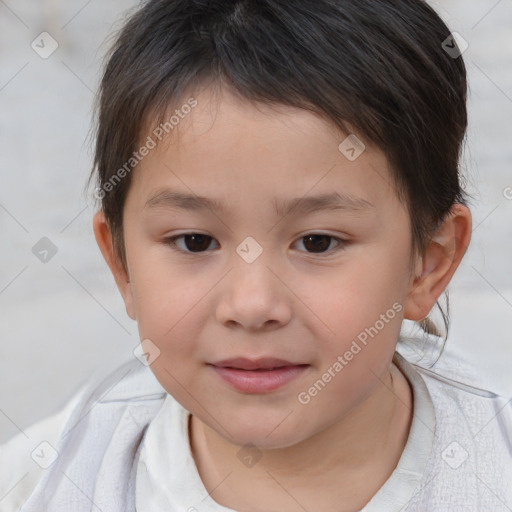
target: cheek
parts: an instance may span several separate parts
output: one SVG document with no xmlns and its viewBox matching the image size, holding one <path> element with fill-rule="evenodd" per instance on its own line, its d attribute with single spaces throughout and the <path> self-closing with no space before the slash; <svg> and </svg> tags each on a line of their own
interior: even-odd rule
<svg viewBox="0 0 512 512">
<path fill-rule="evenodd" d="M 139 326 L 160 338 L 170 334 L 169 329 L 172 333 L 180 323 L 187 320 L 187 316 L 207 290 L 206 285 L 194 278 L 197 273 L 189 270 L 183 273 L 184 265 L 177 267 L 165 254 L 160 247 L 147 247 L 147 242 L 131 244 L 130 272 L 132 279 L 132 290 Z"/>
<path fill-rule="evenodd" d="M 195 345 L 194 340 L 199 339 L 203 325 L 207 318 L 206 301 L 203 300 L 207 292 L 207 287 L 199 282 L 197 287 L 191 286 L 190 279 L 186 284 L 176 280 L 167 283 L 163 278 L 152 283 L 141 275 L 134 293 L 137 313 L 137 321 L 141 337 L 158 340 L 161 350 L 167 352 L 171 351 L 177 356 L 181 354 L 191 354 Z"/>
<path fill-rule="evenodd" d="M 317 369 L 321 381 L 311 391 L 315 396 L 311 398 L 312 409 L 318 407 L 336 410 L 336 403 L 356 404 L 368 396 L 379 382 L 393 356 L 402 322 L 405 287 L 403 259 L 408 253 L 377 246 L 372 250 L 366 249 L 351 259 L 328 279 L 317 290 L 316 313 L 323 322 L 317 322 L 317 345 L 321 355 Z M 312 277 L 309 284 L 313 286 L 319 280 Z M 318 392 L 326 381 L 326 391 Z M 308 387 L 304 391 L 309 396 Z"/>
<path fill-rule="evenodd" d="M 140 340 L 150 339 L 158 356 L 151 364 L 152 371 L 166 390 L 174 395 L 180 396 L 180 383 L 187 387 L 190 379 L 194 374 L 199 362 L 196 356 L 204 322 L 207 317 L 207 301 L 202 300 L 211 286 L 204 282 L 198 282 L 188 275 L 170 272 L 167 263 L 133 258 L 132 273 L 133 283 L 132 287 Z"/>
<path fill-rule="evenodd" d="M 324 277 L 314 276 L 302 280 L 300 296 L 308 299 L 304 300 L 325 325 L 325 333 L 345 340 L 355 337 L 366 328 L 371 326 L 396 303 L 402 304 L 406 293 L 406 281 L 402 263 L 398 260 L 402 255 L 390 254 L 375 246 L 374 250 L 366 249 L 359 254 L 355 254 L 349 259 Z M 388 316 L 395 318 L 397 307 Z M 314 298 L 311 298 L 311 290 L 314 290 Z"/>
<path fill-rule="evenodd" d="M 205 304 L 201 302 L 197 290 L 185 287 L 178 281 L 171 284 L 160 281 L 151 282 L 142 280 L 144 286 L 138 287 L 137 300 L 137 318 L 139 334 L 141 340 L 149 339 L 157 347 L 158 355 L 151 364 L 151 370 L 164 389 L 182 403 L 189 405 L 190 393 L 197 394 L 197 383 L 194 381 L 202 368 L 202 362 L 198 356 L 200 352 L 199 342 L 203 328 L 203 317 L 206 313 Z"/>
</svg>

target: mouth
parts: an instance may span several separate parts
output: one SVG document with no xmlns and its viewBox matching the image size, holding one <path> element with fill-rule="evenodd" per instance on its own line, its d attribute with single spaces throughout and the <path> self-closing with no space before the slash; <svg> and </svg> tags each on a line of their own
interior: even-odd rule
<svg viewBox="0 0 512 512">
<path fill-rule="evenodd" d="M 250 394 L 262 394 L 271 392 L 284 386 L 302 374 L 311 365 L 273 358 L 264 358 L 253 360 L 245 358 L 235 358 L 208 364 L 219 377 L 237 391 Z"/>
<path fill-rule="evenodd" d="M 237 358 L 220 361 L 212 364 L 217 367 L 253 371 L 267 371 L 285 367 L 299 366 L 302 364 L 279 359 L 267 357 L 254 360 L 246 358 Z"/>
</svg>

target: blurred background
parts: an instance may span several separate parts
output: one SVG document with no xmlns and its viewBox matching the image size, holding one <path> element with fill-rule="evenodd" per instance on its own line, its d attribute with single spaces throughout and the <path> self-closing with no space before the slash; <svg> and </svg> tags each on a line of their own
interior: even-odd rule
<svg viewBox="0 0 512 512">
<path fill-rule="evenodd" d="M 139 341 L 136 323 L 127 316 L 120 295 L 95 242 L 92 227 L 94 201 L 83 191 L 92 163 L 91 125 L 93 100 L 110 37 L 138 2 L 127 0 L 0 0 L 0 243 L 3 249 L 0 253 L 0 444 L 40 418 L 56 412 L 94 372 L 107 372 L 131 357 Z M 468 190 L 473 196 L 473 238 L 470 250 L 450 285 L 452 325 L 446 351 L 462 355 L 473 363 L 480 382 L 484 378 L 494 390 L 511 396 L 512 388 L 512 0 L 448 0 L 432 3 L 453 31 L 459 32 L 469 45 L 464 54 L 470 81 L 469 113 L 470 121 L 464 164 Z"/>
</svg>

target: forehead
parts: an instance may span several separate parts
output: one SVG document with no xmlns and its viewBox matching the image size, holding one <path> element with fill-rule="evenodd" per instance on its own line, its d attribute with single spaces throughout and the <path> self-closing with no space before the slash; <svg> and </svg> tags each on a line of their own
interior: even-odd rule
<svg viewBox="0 0 512 512">
<path fill-rule="evenodd" d="M 133 173 L 129 194 L 137 200 L 139 208 L 167 188 L 209 198 L 220 208 L 241 198 L 271 201 L 279 214 L 280 198 L 332 193 L 375 205 L 395 196 L 387 160 L 384 154 L 360 135 L 355 139 L 353 134 L 342 133 L 338 128 L 315 113 L 298 108 L 281 105 L 255 104 L 224 91 L 206 90 L 184 98 L 181 105 L 195 105 L 190 109 L 174 105 L 168 117 L 173 120 L 173 127 L 159 139 L 158 125 L 148 123 L 142 141 L 150 136 L 156 145 L 139 163 Z M 357 155 L 345 152 L 352 143 Z M 357 140 L 363 141 L 365 148 L 357 145 Z"/>
</svg>

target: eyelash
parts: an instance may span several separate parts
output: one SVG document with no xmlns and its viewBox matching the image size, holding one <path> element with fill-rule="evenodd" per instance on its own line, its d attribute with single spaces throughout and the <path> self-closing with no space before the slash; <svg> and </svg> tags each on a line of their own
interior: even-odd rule
<svg viewBox="0 0 512 512">
<path fill-rule="evenodd" d="M 202 233 L 191 232 L 165 238 L 162 242 L 174 251 L 192 255 L 200 255 L 211 251 L 204 251 L 194 252 L 181 249 L 177 247 L 176 240 L 177 240 L 186 236 L 195 235 L 201 235 L 211 239 L 211 240 L 215 240 L 214 238 Z M 299 238 L 298 241 L 308 237 L 309 236 L 323 236 L 337 241 L 338 245 L 333 249 L 323 253 L 305 252 L 308 254 L 320 256 L 332 254 L 344 249 L 349 243 L 349 241 L 332 235 L 312 232 L 313 233 L 308 233 Z"/>
</svg>

